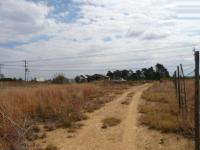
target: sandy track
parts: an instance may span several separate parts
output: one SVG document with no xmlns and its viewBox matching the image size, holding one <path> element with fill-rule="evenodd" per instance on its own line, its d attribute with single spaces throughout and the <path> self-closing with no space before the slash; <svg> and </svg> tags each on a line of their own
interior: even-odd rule
<svg viewBox="0 0 200 150">
<path fill-rule="evenodd" d="M 52 132 L 49 132 L 46 140 L 44 145 L 51 144 L 55 145 L 61 150 L 163 150 L 182 150 L 186 147 L 187 141 L 174 135 L 164 135 L 156 131 L 152 131 L 146 128 L 137 125 L 137 120 L 139 116 L 137 109 L 138 104 L 141 97 L 142 92 L 150 86 L 149 84 L 144 84 L 146 85 L 136 86 L 128 90 L 119 97 L 93 113 L 88 114 L 89 120 L 83 121 L 84 127 L 75 133 L 69 133 L 64 129 L 58 129 Z M 104 129 L 101 128 L 102 125 L 101 120 L 107 117 L 116 117 L 121 119 L 122 121 L 119 125 L 110 128 Z M 128 94 L 134 92 L 131 103 L 128 105 L 122 105 L 121 102 L 125 100 Z M 161 146 L 160 141 L 162 139 L 164 139 L 164 143 Z M 165 139 L 169 139 L 166 144 Z M 71 139 L 67 137 L 72 136 Z"/>
<path fill-rule="evenodd" d="M 124 132 L 123 139 L 123 150 L 137 150 L 136 143 L 135 143 L 137 139 L 136 138 L 135 134 L 137 130 L 138 126 L 137 128 L 137 117 L 138 119 L 137 107 L 141 96 L 144 90 L 150 86 L 148 85 L 145 86 L 137 91 L 133 97 L 133 99 L 129 107 L 127 115 L 125 122 Z"/>
</svg>

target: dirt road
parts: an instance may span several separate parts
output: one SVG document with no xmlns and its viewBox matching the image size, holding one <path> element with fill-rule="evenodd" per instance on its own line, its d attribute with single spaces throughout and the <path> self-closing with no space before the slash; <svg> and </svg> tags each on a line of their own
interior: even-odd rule
<svg viewBox="0 0 200 150">
<path fill-rule="evenodd" d="M 144 84 L 146 85 L 136 86 L 128 90 L 119 97 L 93 113 L 89 114 L 88 113 L 89 119 L 85 121 L 83 121 L 84 125 L 81 129 L 74 133 L 69 133 L 64 129 L 58 129 L 47 134 L 47 140 L 43 141 L 43 145 L 53 144 L 57 146 L 59 150 L 185 150 L 189 150 L 188 144 L 187 140 L 181 138 L 175 135 L 165 135 L 160 133 L 156 131 L 152 131 L 144 127 L 138 125 L 137 121 L 139 114 L 137 111 L 137 107 L 140 100 L 142 92 L 150 86 L 149 84 Z M 115 117 L 120 119 L 121 123 L 114 127 L 110 127 L 105 129 L 102 128 L 102 120 L 108 117 Z M 131 96 L 131 100 L 129 105 L 124 105 L 120 103 L 126 99 Z"/>
</svg>

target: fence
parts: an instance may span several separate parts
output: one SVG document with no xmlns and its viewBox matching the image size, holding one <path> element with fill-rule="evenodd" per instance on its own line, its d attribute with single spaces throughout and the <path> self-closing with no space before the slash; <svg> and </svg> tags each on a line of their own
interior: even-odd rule
<svg viewBox="0 0 200 150">
<path fill-rule="evenodd" d="M 199 90 L 199 51 L 195 51 L 194 57 L 195 63 L 195 67 L 194 71 L 190 72 L 188 75 L 192 73 L 194 73 L 194 77 L 191 78 L 194 79 L 195 82 L 194 87 L 195 91 L 194 89 L 194 122 L 195 146 L 195 150 L 200 150 L 200 117 L 200 113 Z M 183 117 L 187 117 L 188 108 L 187 103 L 187 97 L 185 80 L 186 78 L 184 74 L 183 67 L 181 64 L 178 67 L 177 65 L 177 70 L 174 72 L 173 77 L 173 82 L 175 89 L 177 99 L 178 107 L 178 111 Z"/>
<path fill-rule="evenodd" d="M 174 73 L 173 77 L 173 81 L 176 91 L 176 95 L 178 102 L 179 109 L 179 113 L 186 113 L 187 111 L 187 98 L 186 94 L 185 79 L 183 68 L 181 63 L 180 66 L 177 66 L 177 70 Z"/>
</svg>

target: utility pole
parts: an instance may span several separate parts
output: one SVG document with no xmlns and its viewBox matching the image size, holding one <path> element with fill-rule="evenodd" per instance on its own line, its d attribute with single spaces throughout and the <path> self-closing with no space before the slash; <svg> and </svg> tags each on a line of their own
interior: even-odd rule
<svg viewBox="0 0 200 150">
<path fill-rule="evenodd" d="M 199 51 L 195 51 L 195 115 L 194 113 L 195 119 L 194 117 L 195 121 L 195 150 L 200 150 L 200 133 L 199 124 L 200 126 L 199 119 L 200 121 L 199 117 L 200 113 L 199 115 L 199 103 L 200 105 L 199 100 Z"/>
<path fill-rule="evenodd" d="M 27 70 L 27 81 L 29 81 L 29 76 L 30 70 Z"/>
<path fill-rule="evenodd" d="M 27 73 L 28 69 L 27 65 L 27 61 L 25 59 L 24 64 L 25 62 L 24 68 L 25 66 L 25 77 L 24 78 L 26 82 L 27 80 Z"/>
</svg>

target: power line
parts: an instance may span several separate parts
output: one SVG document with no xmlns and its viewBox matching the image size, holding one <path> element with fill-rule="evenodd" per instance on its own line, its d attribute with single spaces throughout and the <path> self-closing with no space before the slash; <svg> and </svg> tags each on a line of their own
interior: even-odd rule
<svg viewBox="0 0 200 150">
<path fill-rule="evenodd" d="M 157 48 L 141 49 L 137 49 L 124 52 L 120 52 L 105 54 L 101 53 L 97 54 L 83 55 L 74 56 L 68 57 L 57 57 L 51 58 L 41 59 L 37 59 L 27 60 L 30 62 L 48 61 L 53 60 L 71 59 L 76 59 L 85 58 L 96 57 L 109 56 L 118 55 L 130 53 L 137 53 L 146 52 L 157 51 L 168 48 L 172 48 L 173 50 L 163 51 L 165 52 L 158 52 L 161 53 L 169 53 L 169 51 L 173 51 L 174 52 L 174 49 L 184 48 L 193 46 L 195 45 L 190 45 L 186 46 L 180 46 L 172 47 L 168 46 Z M 18 60 L 14 61 L 2 61 L 2 63 L 9 63 L 24 62 L 21 60 Z"/>
<path fill-rule="evenodd" d="M 188 68 L 184 68 L 184 71 L 187 71 L 191 70 L 191 67 L 186 67 Z M 194 68 L 193 67 L 193 69 L 194 69 Z"/>
<path fill-rule="evenodd" d="M 24 65 L 12 65 L 4 64 L 4 66 L 6 66 L 11 67 L 9 66 L 14 67 L 24 67 Z"/>
<path fill-rule="evenodd" d="M 67 65 L 63 64 L 65 65 L 48 65 L 44 66 L 46 65 L 42 66 L 44 65 L 36 66 L 30 66 L 29 69 L 37 69 L 38 67 L 42 68 L 41 67 L 53 67 L 53 66 L 57 68 L 58 67 L 64 67 L 71 68 L 71 66 L 74 70 L 75 67 L 79 67 L 84 68 L 80 66 L 82 65 L 81 64 L 84 64 L 82 63 L 80 64 L 70 65 L 66 64 Z M 126 65 L 130 65 L 128 66 L 132 65 L 137 66 L 135 65 L 139 64 L 137 65 L 142 67 L 141 64 L 141 62 L 137 63 L 137 64 L 133 62 L 130 62 L 128 59 L 128 62 L 122 63 L 122 61 L 119 61 L 120 64 L 116 64 L 114 65 L 115 67 L 120 66 L 118 67 L 122 67 Z M 104 67 L 104 66 L 108 67 L 109 62 L 105 63 L 107 64 L 101 64 L 103 63 L 97 64 L 99 63 L 92 64 L 87 67 L 88 66 L 83 66 L 87 68 L 90 67 Z M 20 69 L 24 68 L 24 66 L 16 67 L 12 67 L 8 66 L 5 68 L 11 68 Z M 191 68 L 191 66 L 195 65 L 193 64 L 184 64 L 183 63 L 184 67 Z M 170 68 L 176 68 L 176 66 L 172 65 L 164 65 L 165 67 Z M 109 63 L 114 63 L 113 61 Z M 111 66 L 112 67 L 113 67 L 113 65 Z M 46 69 L 48 68 L 44 68 Z"/>
<path fill-rule="evenodd" d="M 163 58 L 159 57 L 147 57 L 145 58 L 132 58 L 121 60 L 120 59 L 110 60 L 104 61 L 106 60 L 99 60 L 101 61 L 95 60 L 94 64 L 95 62 L 95 64 L 102 63 L 100 64 L 104 63 L 108 63 L 121 62 L 127 62 L 132 61 L 130 62 L 146 61 L 151 60 L 153 59 L 158 61 L 162 61 L 163 60 L 156 60 L 158 59 L 165 59 L 162 57 Z M 64 63 L 58 64 L 60 63 L 54 64 L 56 63 L 50 64 L 33 64 L 29 66 L 34 67 L 40 66 L 38 67 L 45 66 L 63 66 L 61 65 L 68 66 L 76 66 L 80 64 L 83 65 L 84 63 L 84 65 L 88 64 L 90 65 L 93 63 L 91 62 L 84 62 L 80 61 L 79 64 L 75 64 L 72 62 L 71 61 L 69 65 L 69 61 L 67 64 L 67 62 L 63 64 Z M 179 56 L 175 55 L 176 56 L 169 56 L 171 57 L 166 60 L 165 61 L 165 62 L 170 59 L 174 58 L 178 58 L 180 59 L 182 58 L 181 57 L 185 56 L 189 56 L 188 55 L 184 55 L 180 56 L 179 54 Z M 183 57 L 182 60 L 183 59 L 184 59 Z M 76 61 L 75 63 L 77 63 Z"/>
<path fill-rule="evenodd" d="M 153 48 L 149 49 L 141 49 L 128 51 L 124 52 L 119 52 L 106 54 L 100 53 L 102 54 L 97 54 L 85 55 L 81 55 L 69 57 L 58 57 L 50 58 L 42 59 L 28 60 L 31 62 L 45 61 L 56 60 L 71 59 L 81 59 L 85 58 L 84 59 L 92 57 L 92 58 L 97 57 L 106 57 L 116 55 L 120 55 L 130 53 L 139 53 L 143 52 L 158 51 L 162 49 L 164 49 L 164 48 Z M 169 53 L 170 51 L 174 52 L 174 50 L 167 50 L 169 51 L 159 52 L 160 53 Z M 176 48 L 172 48 L 175 49 L 182 48 L 184 47 L 174 47 Z M 171 48 L 169 47 L 165 47 L 166 50 L 166 48 Z M 186 48 L 185 46 L 184 48 Z"/>
<path fill-rule="evenodd" d="M 98 71 L 113 70 L 122 70 L 124 69 L 131 70 L 129 69 L 133 70 L 137 70 L 139 69 L 151 67 L 152 66 L 147 66 L 149 67 L 145 66 L 131 67 L 127 67 L 123 66 L 125 67 L 120 66 L 122 67 L 118 67 L 112 68 L 114 67 L 106 68 L 70 68 L 66 69 L 62 68 L 58 69 L 40 69 L 42 68 L 38 69 L 34 68 L 30 68 L 30 70 L 35 71 Z M 17 69 L 21 70 L 24 68 L 6 68 L 9 69 Z M 164 67 L 168 68 L 172 67 L 174 68 L 177 66 L 166 66 Z"/>
<path fill-rule="evenodd" d="M 183 58 L 176 56 L 172 56 L 166 60 L 155 60 L 158 59 L 164 59 L 162 58 L 157 58 L 153 57 L 149 58 L 150 57 L 144 58 L 137 58 L 133 59 L 135 58 L 120 60 L 121 59 L 114 60 L 110 60 L 104 61 L 106 60 L 101 61 L 103 60 L 99 61 L 95 60 L 95 62 L 83 62 L 79 62 L 79 64 L 75 64 L 71 62 L 69 65 L 69 62 L 64 64 L 63 63 L 61 64 L 43 64 L 45 65 L 41 64 L 34 64 L 29 66 L 31 67 L 35 67 L 39 66 L 37 67 L 46 66 L 74 66 L 87 65 L 91 65 L 93 63 L 96 65 L 98 64 L 102 64 L 101 65 L 106 63 L 106 65 L 109 63 L 117 63 L 115 62 L 119 63 L 119 61 L 121 65 L 122 62 L 127 62 L 132 63 L 141 61 L 145 62 L 150 60 L 150 61 L 154 60 L 156 62 L 169 62 L 167 61 L 171 62 L 171 59 L 175 60 L 173 61 L 177 61 L 181 60 L 182 62 L 182 59 L 189 59 L 187 58 Z M 185 55 L 183 56 L 187 56 L 189 55 Z M 175 57 L 176 59 L 173 59 Z M 188 58 L 191 59 L 193 58 Z"/>
<path fill-rule="evenodd" d="M 194 70 L 190 72 L 185 75 L 185 76 L 189 76 L 193 74 L 194 76 Z"/>
<path fill-rule="evenodd" d="M 7 63 L 22 63 L 24 61 L 22 60 L 16 60 L 12 61 L 1 61 L 0 63 L 6 64 Z"/>
<path fill-rule="evenodd" d="M 13 70 L 11 69 L 20 70 L 24 70 L 24 68 L 16 68 L 13 67 L 9 68 L 5 68 L 8 69 Z"/>
</svg>

